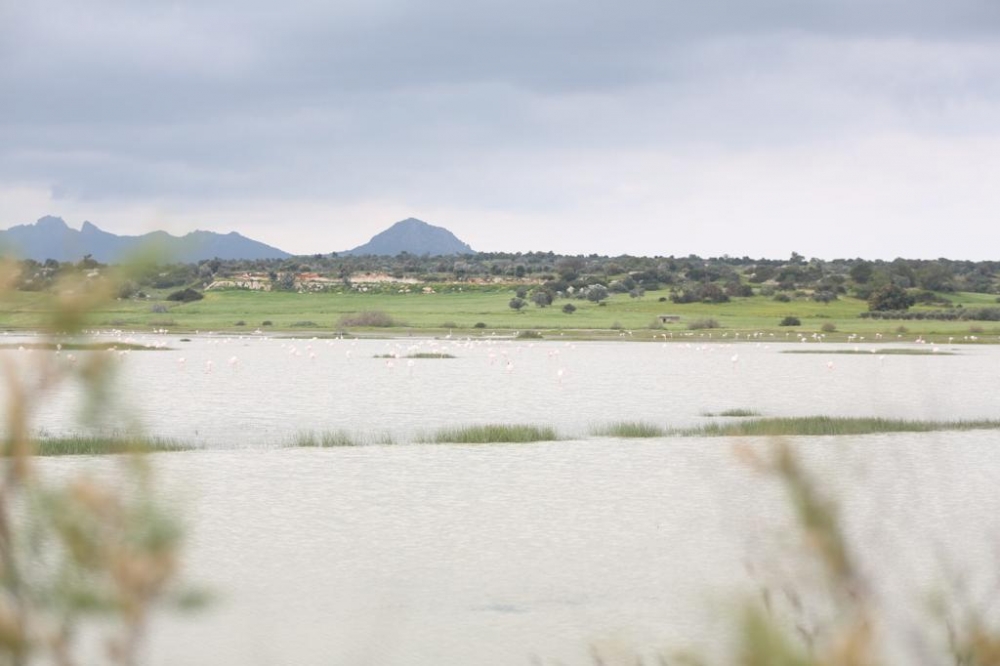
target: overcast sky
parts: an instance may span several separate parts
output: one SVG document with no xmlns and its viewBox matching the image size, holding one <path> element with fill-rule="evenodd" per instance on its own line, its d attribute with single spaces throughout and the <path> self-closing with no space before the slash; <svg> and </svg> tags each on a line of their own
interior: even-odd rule
<svg viewBox="0 0 1000 666">
<path fill-rule="evenodd" d="M 77 228 L 85 219 L 116 233 L 234 231 L 299 254 L 354 248 L 398 220 L 412 216 L 447 228 L 477 250 L 615 254 L 786 257 L 794 250 L 808 257 L 1000 259 L 1000 0 L 331 0 L 0 0 L 0 229 L 56 214 Z"/>
</svg>

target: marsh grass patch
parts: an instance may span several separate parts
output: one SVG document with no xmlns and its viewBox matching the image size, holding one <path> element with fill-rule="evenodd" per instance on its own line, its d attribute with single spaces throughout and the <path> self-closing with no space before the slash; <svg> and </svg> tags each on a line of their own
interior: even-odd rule
<svg viewBox="0 0 1000 666">
<path fill-rule="evenodd" d="M 594 427 L 591 431 L 592 436 L 619 438 L 654 438 L 666 436 L 666 430 L 663 428 L 654 424 L 636 421 L 620 421 Z"/>
<path fill-rule="evenodd" d="M 554 428 L 547 426 L 541 426 L 521 424 L 486 424 L 468 426 L 448 427 L 439 429 L 421 441 L 435 443 L 479 444 L 498 443 L 525 443 L 558 440 L 558 436 Z"/>
<path fill-rule="evenodd" d="M 411 359 L 452 359 L 456 358 L 454 355 L 442 352 L 418 352 L 402 356 L 386 353 L 373 355 L 375 359 L 394 359 L 398 358 Z"/>
<path fill-rule="evenodd" d="M 352 447 L 376 445 L 390 445 L 396 443 L 390 433 L 369 433 L 362 435 L 355 434 L 343 429 L 315 431 L 298 432 L 292 439 L 290 446 L 298 448 L 321 448 Z"/>
<path fill-rule="evenodd" d="M 756 410 L 740 408 L 735 408 L 733 409 L 729 409 L 718 412 L 703 412 L 701 416 L 710 417 L 757 417 L 762 416 L 760 412 Z"/>
<path fill-rule="evenodd" d="M 0 344 L 0 349 L 15 349 L 55 351 L 136 351 L 160 351 L 167 350 L 167 347 L 159 347 L 149 346 L 132 343 L 108 342 L 32 342 L 28 343 L 6 343 Z"/>
<path fill-rule="evenodd" d="M 857 349 L 806 349 L 782 350 L 781 353 L 788 354 L 827 354 L 850 355 L 892 355 L 925 356 L 948 356 L 959 355 L 955 352 L 921 348 L 908 349 L 902 348 L 891 348 L 889 349 L 869 349 L 865 350 Z"/>
<path fill-rule="evenodd" d="M 722 423 L 712 423 L 693 428 L 674 430 L 670 434 L 682 436 L 728 436 L 732 437 L 751 436 L 829 436 L 911 432 L 959 431 L 1000 429 L 1000 420 L 925 421 L 868 417 L 841 417 L 813 416 L 811 417 L 764 418 Z"/>
<path fill-rule="evenodd" d="M 175 440 L 160 438 L 136 438 L 108 437 L 85 435 L 83 436 L 62 436 L 58 437 L 44 436 L 37 438 L 34 442 L 34 454 L 40 456 L 99 455 L 136 453 L 171 452 L 192 450 L 194 447 Z"/>
</svg>

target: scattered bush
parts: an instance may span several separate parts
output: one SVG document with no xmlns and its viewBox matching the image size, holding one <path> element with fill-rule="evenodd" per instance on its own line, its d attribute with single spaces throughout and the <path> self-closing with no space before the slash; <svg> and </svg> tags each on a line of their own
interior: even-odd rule
<svg viewBox="0 0 1000 666">
<path fill-rule="evenodd" d="M 345 315 L 340 318 L 339 323 L 339 327 L 392 327 L 398 325 L 391 316 L 384 312 L 379 310 L 372 310 L 360 312 L 350 315 Z"/>
<path fill-rule="evenodd" d="M 156 303 L 151 306 L 151 312 L 155 314 L 165 314 L 168 310 L 167 306 L 161 303 Z"/>
<path fill-rule="evenodd" d="M 302 321 L 297 321 L 292 323 L 291 326 L 294 327 L 313 328 L 318 326 L 318 323 L 308 320 L 304 320 Z"/>
<path fill-rule="evenodd" d="M 858 316 L 865 318 L 884 320 L 894 319 L 899 320 L 924 320 L 947 321 L 1000 321 L 1000 308 L 994 307 L 968 308 L 958 307 L 945 310 L 920 310 L 916 311 L 902 310 L 872 311 L 863 312 Z"/>
<path fill-rule="evenodd" d="M 825 333 L 831 333 L 836 332 L 837 328 L 835 324 L 831 322 L 827 322 L 821 325 L 821 331 Z"/>
<path fill-rule="evenodd" d="M 167 300 L 177 302 L 182 302 L 184 303 L 197 301 L 204 298 L 203 294 L 191 288 L 187 288 L 182 290 L 176 291 L 167 296 Z"/>
<path fill-rule="evenodd" d="M 779 326 L 787 327 L 788 326 L 800 326 L 801 322 L 799 318 L 792 316 L 786 316 L 779 322 Z"/>
<path fill-rule="evenodd" d="M 261 326 L 272 326 L 273 324 L 274 323 L 270 320 L 264 320 L 261 324 Z"/>
<path fill-rule="evenodd" d="M 868 299 L 869 311 L 903 311 L 914 305 L 915 299 L 906 289 L 894 284 L 890 284 L 874 291 Z"/>
<path fill-rule="evenodd" d="M 520 331 L 516 336 L 517 339 L 542 339 L 543 336 L 538 331 L 530 330 L 526 330 L 524 331 Z"/>
<path fill-rule="evenodd" d="M 713 318 L 701 318 L 690 321 L 687 325 L 688 330 L 699 330 L 720 328 L 719 322 Z"/>
<path fill-rule="evenodd" d="M 487 325 L 483 322 L 476 322 L 473 327 L 473 328 L 478 329 L 485 329 Z"/>
<path fill-rule="evenodd" d="M 246 322 L 244 320 L 240 320 L 234 323 L 235 326 L 240 327 L 246 326 Z"/>
<path fill-rule="evenodd" d="M 539 307 L 546 307 L 552 304 L 553 300 L 553 295 L 548 291 L 541 289 L 536 289 L 531 296 L 531 300 Z"/>
<path fill-rule="evenodd" d="M 679 292 L 677 291 L 672 292 L 670 298 L 674 303 L 683 304 L 699 302 L 710 303 L 722 303 L 730 301 L 729 295 L 718 285 L 713 283 L 704 283 L 685 288 Z"/>
<path fill-rule="evenodd" d="M 784 293 L 779 293 L 773 296 L 773 300 L 777 302 L 787 303 L 791 301 L 791 297 Z"/>
<path fill-rule="evenodd" d="M 567 314 L 571 314 L 575 312 L 577 308 L 571 303 L 568 303 L 563 306 L 562 311 Z"/>
</svg>

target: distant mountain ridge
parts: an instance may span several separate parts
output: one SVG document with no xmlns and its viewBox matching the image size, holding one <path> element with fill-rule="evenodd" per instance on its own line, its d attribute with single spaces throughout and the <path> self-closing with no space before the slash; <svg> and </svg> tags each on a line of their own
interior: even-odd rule
<svg viewBox="0 0 1000 666">
<path fill-rule="evenodd" d="M 177 237 L 160 230 L 137 236 L 120 236 L 100 229 L 89 221 L 84 222 L 80 230 L 71 229 L 60 217 L 44 216 L 34 224 L 20 225 L 0 231 L 0 254 L 10 254 L 39 261 L 53 259 L 62 262 L 75 262 L 87 255 L 102 263 L 117 263 L 142 250 L 155 250 L 167 261 L 190 263 L 216 258 L 223 259 L 259 259 L 286 258 L 292 255 L 279 249 L 245 237 L 235 232 L 224 234 L 207 231 L 196 231 Z"/>
<path fill-rule="evenodd" d="M 394 224 L 386 230 L 376 235 L 367 243 L 341 254 L 357 256 L 368 255 L 394 256 L 404 252 L 420 256 L 424 255 L 437 256 L 441 255 L 474 254 L 474 250 L 467 244 L 458 239 L 454 234 L 442 227 L 434 226 L 415 218 L 408 218 Z"/>
</svg>

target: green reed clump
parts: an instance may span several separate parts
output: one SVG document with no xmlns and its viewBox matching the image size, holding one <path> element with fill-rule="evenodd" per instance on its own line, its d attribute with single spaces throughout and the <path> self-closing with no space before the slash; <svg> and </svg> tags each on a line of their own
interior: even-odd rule
<svg viewBox="0 0 1000 666">
<path fill-rule="evenodd" d="M 60 350 L 66 351 L 164 351 L 169 349 L 165 347 L 156 347 L 132 343 L 112 342 L 108 341 L 102 342 L 85 342 L 48 341 L 44 342 L 8 343 L 0 344 L 0 349 L 18 349 L 33 350 L 56 351 Z"/>
<path fill-rule="evenodd" d="M 665 429 L 653 424 L 635 421 L 622 421 L 613 423 L 601 425 L 592 429 L 591 434 L 600 437 L 631 438 L 653 438 L 665 436 L 666 432 Z"/>
<path fill-rule="evenodd" d="M 806 417 L 763 418 L 729 423 L 712 423 L 694 428 L 678 430 L 672 433 L 685 436 L 809 436 L 854 435 L 907 432 L 920 432 L 1000 429 L 1000 420 L 926 421 L 869 417 L 844 417 L 812 416 Z"/>
<path fill-rule="evenodd" d="M 439 429 L 427 441 L 438 443 L 480 444 L 493 443 L 524 443 L 544 441 L 554 441 L 559 439 L 554 428 L 546 426 L 523 425 L 513 424 L 486 424 L 480 425 L 452 427 Z"/>
<path fill-rule="evenodd" d="M 866 350 L 856 349 L 806 349 L 784 350 L 780 353 L 791 354 L 828 354 L 851 355 L 905 355 L 928 356 L 943 356 L 958 355 L 954 352 L 944 351 L 935 351 L 934 349 L 918 348 L 909 349 L 903 348 L 890 348 L 888 349 L 870 349 Z"/>
<path fill-rule="evenodd" d="M 145 439 L 132 439 L 116 437 L 85 436 L 49 437 L 36 438 L 33 454 L 40 456 L 93 455 L 187 451 L 194 448 L 179 441 L 159 438 Z"/>
<path fill-rule="evenodd" d="M 417 352 L 397 357 L 397 355 L 388 353 L 378 354 L 374 355 L 373 358 L 380 359 L 393 359 L 397 358 L 416 359 L 452 359 L 457 357 L 450 354 L 441 352 Z"/>
<path fill-rule="evenodd" d="M 362 436 L 356 435 L 346 430 L 340 429 L 316 432 L 304 432 L 296 434 L 290 446 L 304 448 L 318 448 L 351 447 L 371 445 L 390 445 L 394 443 L 394 439 L 390 433 L 375 433 Z"/>
<path fill-rule="evenodd" d="M 702 415 L 706 417 L 753 417 L 760 416 L 760 412 L 756 410 L 739 408 L 722 410 L 721 412 L 704 412 Z"/>
</svg>

